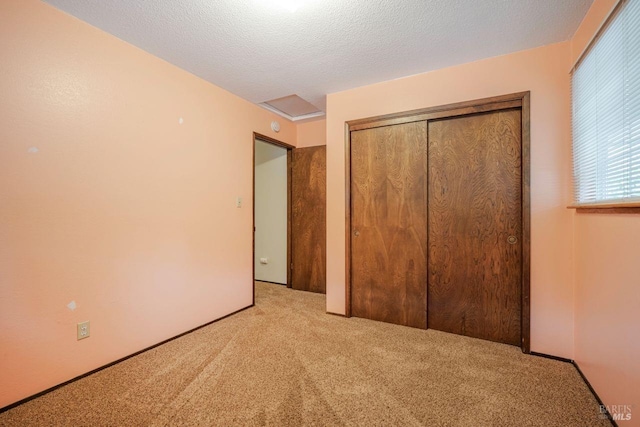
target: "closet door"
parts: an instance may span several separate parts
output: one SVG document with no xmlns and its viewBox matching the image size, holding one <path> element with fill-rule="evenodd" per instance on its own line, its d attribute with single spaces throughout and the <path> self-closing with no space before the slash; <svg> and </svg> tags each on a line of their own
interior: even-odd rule
<svg viewBox="0 0 640 427">
<path fill-rule="evenodd" d="M 354 316 L 426 329 L 427 237 L 427 144 L 426 121 L 355 131 L 351 132 L 351 309 Z"/>
<path fill-rule="evenodd" d="M 428 328 L 515 345 L 521 345 L 522 218 L 521 161 L 521 111 L 518 109 L 430 121 L 428 125 L 429 191 L 429 235 Z"/>
<path fill-rule="evenodd" d="M 292 169 L 292 190 L 291 194 L 292 206 L 291 212 L 292 218 L 291 246 L 292 276 L 291 284 L 293 289 L 321 293 L 326 293 L 326 146 L 316 146 L 318 147 L 298 148 L 293 150 Z"/>
</svg>

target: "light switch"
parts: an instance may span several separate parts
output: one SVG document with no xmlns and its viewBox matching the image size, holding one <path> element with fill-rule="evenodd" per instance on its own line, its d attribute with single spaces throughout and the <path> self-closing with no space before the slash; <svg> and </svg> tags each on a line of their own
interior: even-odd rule
<svg viewBox="0 0 640 427">
<path fill-rule="evenodd" d="M 239 208 L 243 207 L 242 206 L 242 197 L 237 197 L 236 203 L 236 207 Z"/>
</svg>

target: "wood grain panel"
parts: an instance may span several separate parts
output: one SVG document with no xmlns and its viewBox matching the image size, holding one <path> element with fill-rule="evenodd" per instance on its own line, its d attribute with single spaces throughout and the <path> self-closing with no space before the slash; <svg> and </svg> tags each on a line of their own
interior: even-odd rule
<svg viewBox="0 0 640 427">
<path fill-rule="evenodd" d="M 426 329 L 427 234 L 426 165 L 427 158 L 426 122 L 419 122 L 351 132 L 351 315 L 360 317 Z"/>
<path fill-rule="evenodd" d="M 493 102 L 477 105 L 472 105 L 451 109 L 447 106 L 428 109 L 421 113 L 403 113 L 398 116 L 392 115 L 373 121 L 355 121 L 350 126 L 352 131 L 365 129 L 373 127 L 377 127 L 394 125 L 420 121 L 428 121 L 459 116 L 513 108 L 519 107 L 523 104 L 521 98 L 502 102 Z"/>
<path fill-rule="evenodd" d="M 527 92 L 523 94 L 521 112 L 522 136 L 521 146 L 522 178 L 522 258 L 522 276 L 521 291 L 522 295 L 521 302 L 521 348 L 524 353 L 530 353 L 530 277 L 531 265 L 530 261 L 531 235 L 531 224 L 530 171 L 530 93 Z"/>
<path fill-rule="evenodd" d="M 440 330 L 519 346 L 521 342 L 522 222 L 522 204 L 521 111 L 517 109 L 432 121 L 428 123 L 429 191 L 429 256 L 428 327 Z M 509 243 L 510 235 L 518 240 L 513 244 Z"/>
<path fill-rule="evenodd" d="M 322 293 L 326 293 L 326 146 L 298 148 L 293 150 L 292 173 L 292 191 L 291 195 L 292 203 L 292 289 Z"/>
<path fill-rule="evenodd" d="M 528 91 L 461 102 L 431 107 L 361 119 L 353 120 L 346 122 L 351 132 L 352 131 L 383 126 L 442 118 L 465 115 L 477 113 L 500 110 L 507 108 L 517 108 L 521 107 L 525 109 L 528 102 L 529 93 Z M 526 114 L 523 113 L 523 119 Z"/>
</svg>

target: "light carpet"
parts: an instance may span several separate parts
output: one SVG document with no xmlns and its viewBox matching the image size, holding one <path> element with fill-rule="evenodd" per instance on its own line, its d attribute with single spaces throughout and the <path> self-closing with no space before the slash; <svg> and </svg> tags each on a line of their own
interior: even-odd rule
<svg viewBox="0 0 640 427">
<path fill-rule="evenodd" d="M 275 284 L 256 283 L 256 306 L 179 338 L 0 414 L 1 426 L 333 426 L 611 426 L 600 415 L 597 402 L 573 366 L 567 363 L 524 354 L 516 347 L 429 330 L 420 330 L 357 318 L 343 318 L 325 313 L 325 296 L 292 290 Z"/>
</svg>

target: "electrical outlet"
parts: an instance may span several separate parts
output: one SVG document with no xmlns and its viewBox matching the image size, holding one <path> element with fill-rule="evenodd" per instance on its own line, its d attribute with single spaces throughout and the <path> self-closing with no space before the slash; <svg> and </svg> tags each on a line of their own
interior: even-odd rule
<svg viewBox="0 0 640 427">
<path fill-rule="evenodd" d="M 88 338 L 90 335 L 90 323 L 89 321 L 85 321 L 77 324 L 77 340 L 82 340 L 80 339 Z"/>
</svg>

